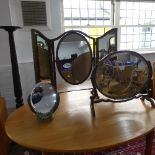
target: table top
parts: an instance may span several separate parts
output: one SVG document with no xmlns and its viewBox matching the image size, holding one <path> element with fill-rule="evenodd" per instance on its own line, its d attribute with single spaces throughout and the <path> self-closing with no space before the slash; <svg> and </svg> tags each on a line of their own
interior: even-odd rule
<svg viewBox="0 0 155 155">
<path fill-rule="evenodd" d="M 152 108 L 150 103 L 146 101 L 144 103 L 139 99 L 134 99 L 127 102 L 121 103 L 99 103 L 95 105 L 96 116 L 94 119 L 91 115 L 90 106 L 90 90 L 84 90 L 82 91 L 69 92 L 60 94 L 60 104 L 57 110 L 54 114 L 54 119 L 49 122 L 39 122 L 34 115 L 30 110 L 27 104 L 18 109 L 9 116 L 6 122 L 5 127 L 7 135 L 15 142 L 26 147 L 42 151 L 49 152 L 58 152 L 87 151 L 98 150 L 102 149 L 109 148 L 134 140 L 148 133 L 155 128 L 155 109 Z"/>
</svg>

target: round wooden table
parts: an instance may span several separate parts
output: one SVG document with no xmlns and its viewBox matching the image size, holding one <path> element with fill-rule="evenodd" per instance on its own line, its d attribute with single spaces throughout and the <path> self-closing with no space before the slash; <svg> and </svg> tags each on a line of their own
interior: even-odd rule
<svg viewBox="0 0 155 155">
<path fill-rule="evenodd" d="M 146 135 L 146 150 L 144 154 L 151 155 L 151 151 L 153 135 L 153 131 L 155 126 L 155 109 L 152 108 L 150 102 L 143 102 L 139 99 L 134 99 L 130 101 L 123 103 L 100 103 L 95 105 L 96 115 L 95 119 L 91 116 L 90 105 L 90 90 L 82 90 L 84 91 L 79 91 L 64 93 L 60 94 L 60 105 L 57 110 L 54 114 L 54 119 L 49 122 L 39 122 L 29 108 L 28 105 L 24 105 L 24 106 L 18 109 L 9 116 L 6 122 L 5 126 L 6 132 L 10 139 L 19 144 L 32 149 L 39 150 L 43 152 L 75 152 L 96 151 L 114 147 L 137 139 L 142 137 L 142 136 Z"/>
</svg>

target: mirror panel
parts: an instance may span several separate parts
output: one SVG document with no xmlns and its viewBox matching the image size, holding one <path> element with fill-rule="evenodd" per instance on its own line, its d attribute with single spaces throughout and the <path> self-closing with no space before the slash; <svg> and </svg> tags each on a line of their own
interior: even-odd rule
<svg viewBox="0 0 155 155">
<path fill-rule="evenodd" d="M 97 43 L 98 46 L 97 49 L 98 47 L 97 51 L 99 51 L 99 60 L 100 60 L 108 54 L 113 52 L 117 51 L 117 29 L 114 29 L 110 30 L 100 37 L 98 38 Z"/>
<path fill-rule="evenodd" d="M 84 36 L 74 31 L 69 33 L 68 33 L 64 36 L 63 36 L 59 42 L 57 49 L 57 57 L 56 55 L 57 66 L 60 74 L 64 80 L 71 84 L 79 84 L 86 80 L 88 77 L 91 71 L 92 63 L 92 53 L 91 48 L 88 42 Z"/>
<path fill-rule="evenodd" d="M 51 118 L 53 113 L 54 113 L 57 108 L 59 104 L 59 96 L 57 92 L 56 92 L 54 88 L 50 83 L 46 82 L 41 82 L 37 84 L 36 84 L 34 88 L 33 88 L 29 97 L 28 102 L 32 111 L 34 112 L 39 119 L 44 120 Z"/>
<path fill-rule="evenodd" d="M 42 79 L 50 79 L 50 71 L 51 67 L 49 66 L 51 66 L 50 62 L 50 58 L 49 47 L 48 43 L 45 39 L 38 35 L 37 36 L 37 48 L 39 65 L 40 77 Z"/>
<path fill-rule="evenodd" d="M 115 99 L 128 99 L 133 97 L 144 90 L 146 87 L 148 83 L 150 76 L 150 69 L 146 60 L 139 54 L 135 52 L 127 51 L 121 51 L 119 52 L 115 52 L 110 54 L 101 60 L 97 65 L 94 71 L 94 79 L 95 85 L 100 92 L 104 95 L 110 98 Z"/>
</svg>

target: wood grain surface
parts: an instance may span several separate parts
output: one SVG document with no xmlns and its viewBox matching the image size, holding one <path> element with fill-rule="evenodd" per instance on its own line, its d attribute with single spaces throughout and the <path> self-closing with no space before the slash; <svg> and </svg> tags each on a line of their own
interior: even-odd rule
<svg viewBox="0 0 155 155">
<path fill-rule="evenodd" d="M 0 97 L 0 155 L 8 155 L 10 143 L 9 139 L 6 134 L 5 132 L 4 125 L 5 127 L 5 122 L 7 118 L 7 112 L 5 99 L 2 97 Z"/>
<path fill-rule="evenodd" d="M 57 110 L 54 114 L 53 120 L 49 122 L 39 122 L 29 108 L 27 104 L 17 110 L 11 114 L 7 120 L 5 127 L 7 135 L 15 142 L 26 147 L 46 152 L 77 152 L 97 150 L 114 147 L 127 142 L 137 139 L 153 130 L 155 126 L 155 109 L 152 108 L 150 103 L 146 101 L 144 103 L 139 99 L 134 99 L 130 101 L 123 103 L 100 103 L 95 105 L 96 114 L 96 118 L 91 117 L 90 104 L 90 90 L 85 90 L 83 91 L 79 91 L 64 93 L 60 94 L 60 105 Z"/>
</svg>

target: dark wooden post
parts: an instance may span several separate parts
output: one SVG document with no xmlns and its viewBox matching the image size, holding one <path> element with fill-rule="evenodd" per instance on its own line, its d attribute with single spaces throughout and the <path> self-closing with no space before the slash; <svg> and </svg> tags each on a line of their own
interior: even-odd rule
<svg viewBox="0 0 155 155">
<path fill-rule="evenodd" d="M 20 78 L 18 65 L 16 51 L 15 45 L 13 32 L 17 29 L 21 28 L 17 26 L 0 26 L 0 29 L 3 29 L 7 31 L 9 35 L 9 38 L 10 52 L 11 59 L 12 69 L 13 82 L 14 88 L 14 93 L 16 100 L 15 98 L 16 104 L 16 108 L 17 108 L 23 105 L 22 91 Z"/>
</svg>

